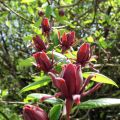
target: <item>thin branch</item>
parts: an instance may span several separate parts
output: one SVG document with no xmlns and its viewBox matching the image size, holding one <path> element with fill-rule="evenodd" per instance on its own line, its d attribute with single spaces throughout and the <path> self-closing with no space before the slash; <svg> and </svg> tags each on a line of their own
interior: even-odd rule
<svg viewBox="0 0 120 120">
<path fill-rule="evenodd" d="M 51 4 L 50 0 L 47 0 L 48 4 L 50 5 Z"/>
<path fill-rule="evenodd" d="M 18 13 L 11 8 L 7 6 L 4 2 L 0 1 L 0 2 L 3 6 L 7 8 L 7 9 L 5 10 L 10 11 L 15 14 L 19 17 L 28 22 L 34 24 L 34 22 L 27 19 L 23 16 Z"/>
<path fill-rule="evenodd" d="M 112 64 L 108 63 L 106 64 L 95 64 L 94 67 L 102 67 L 100 66 L 107 67 L 120 67 L 120 64 Z"/>
<path fill-rule="evenodd" d="M 27 103 L 23 102 L 13 101 L 4 101 L 0 100 L 0 103 L 5 104 L 19 104 L 23 105 Z"/>
<path fill-rule="evenodd" d="M 66 24 L 65 26 L 64 26 L 52 27 L 54 29 L 60 29 L 68 27 Z"/>
</svg>

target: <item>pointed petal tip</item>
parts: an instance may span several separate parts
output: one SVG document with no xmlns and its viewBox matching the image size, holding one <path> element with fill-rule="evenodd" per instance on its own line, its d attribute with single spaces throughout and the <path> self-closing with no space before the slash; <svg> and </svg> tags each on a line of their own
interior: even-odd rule
<svg viewBox="0 0 120 120">
<path fill-rule="evenodd" d="M 73 96 L 74 103 L 78 105 L 79 103 L 80 105 L 80 95 L 73 95 L 72 98 Z"/>
</svg>

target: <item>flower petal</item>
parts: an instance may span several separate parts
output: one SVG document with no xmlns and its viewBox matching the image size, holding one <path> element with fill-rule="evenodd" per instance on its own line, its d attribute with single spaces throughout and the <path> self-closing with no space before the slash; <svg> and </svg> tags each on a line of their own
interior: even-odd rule
<svg viewBox="0 0 120 120">
<path fill-rule="evenodd" d="M 83 78 L 82 73 L 81 66 L 77 66 L 76 77 L 76 93 L 77 95 L 80 91 L 80 88 L 83 84 Z"/>
<path fill-rule="evenodd" d="M 65 69 L 63 77 L 66 83 L 67 87 L 69 91 L 69 95 L 72 96 L 72 94 L 75 94 L 76 89 L 75 91 L 76 87 L 76 66 L 72 64 L 67 64 L 69 65 L 65 65 L 67 66 L 63 69 Z"/>
<path fill-rule="evenodd" d="M 49 72 L 49 76 L 50 75 L 55 86 L 59 89 L 60 89 L 63 95 L 68 98 L 69 96 L 68 92 L 68 88 L 67 87 L 64 79 L 59 77 L 56 77 L 53 73 Z"/>
<path fill-rule="evenodd" d="M 82 97 L 78 94 L 72 96 L 74 101 L 76 104 L 80 104 L 80 97 Z"/>
</svg>

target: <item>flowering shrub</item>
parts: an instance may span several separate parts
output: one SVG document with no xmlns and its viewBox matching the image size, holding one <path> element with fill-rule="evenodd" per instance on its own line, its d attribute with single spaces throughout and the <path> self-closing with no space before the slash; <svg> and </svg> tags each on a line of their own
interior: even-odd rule
<svg viewBox="0 0 120 120">
<path fill-rule="evenodd" d="M 61 31 L 58 32 L 58 37 L 56 41 L 58 40 L 58 44 L 54 44 L 54 40 L 55 38 L 51 35 L 55 33 L 54 32 L 48 18 L 41 13 L 39 13 L 40 17 L 42 15 L 43 17 L 41 23 L 42 34 L 33 36 L 33 45 L 36 51 L 32 55 L 36 62 L 31 62 L 37 67 L 35 68 L 44 73 L 40 76 L 41 80 L 33 83 L 27 86 L 21 90 L 21 92 L 25 92 L 26 91 L 35 89 L 39 87 L 39 84 L 42 88 L 42 86 L 47 85 L 49 86 L 48 82 L 52 81 L 53 85 L 60 91 L 53 95 L 36 93 L 28 95 L 28 99 L 31 95 L 32 97 L 32 101 L 34 97 L 40 100 L 36 103 L 43 102 L 53 103 L 53 107 L 50 111 L 49 115 L 36 105 L 25 105 L 23 109 L 23 115 L 25 120 L 56 120 L 60 119 L 65 115 L 66 115 L 66 119 L 69 120 L 70 118 L 70 113 L 72 109 L 80 108 L 84 108 L 89 109 L 92 105 L 92 108 L 94 108 L 98 105 L 98 107 L 105 106 L 109 106 L 113 104 L 114 102 L 108 104 L 103 103 L 107 100 L 109 101 L 109 99 L 106 99 L 96 100 L 96 105 L 95 106 L 94 102 L 89 101 L 85 102 L 81 102 L 83 98 L 84 97 L 91 94 L 101 88 L 104 83 L 111 84 L 117 86 L 115 82 L 103 75 L 99 73 L 99 72 L 95 67 L 93 63 L 91 63 L 93 58 L 95 59 L 92 55 L 92 53 L 91 44 L 85 41 L 80 45 L 78 51 L 74 50 L 74 44 L 76 43 L 75 36 L 75 31 L 68 32 L 64 32 L 61 37 L 60 33 Z M 90 81 L 94 81 L 95 85 L 88 88 L 87 88 L 90 82 Z M 83 72 L 85 68 L 86 69 L 90 69 L 88 68 L 92 68 L 93 72 Z M 44 36 L 44 41 L 42 40 L 42 36 Z M 54 116 L 58 116 L 56 118 L 52 117 Z M 99 100 L 99 105 L 98 103 Z"/>
</svg>

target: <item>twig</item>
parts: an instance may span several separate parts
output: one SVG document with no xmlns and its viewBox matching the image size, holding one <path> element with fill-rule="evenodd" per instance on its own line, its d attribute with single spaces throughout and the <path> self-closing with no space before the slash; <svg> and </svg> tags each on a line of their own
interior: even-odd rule
<svg viewBox="0 0 120 120">
<path fill-rule="evenodd" d="M 34 22 L 27 19 L 15 11 L 11 8 L 7 6 L 4 2 L 0 1 L 0 2 L 3 6 L 7 8 L 6 10 L 10 11 L 17 15 L 17 16 L 30 23 L 34 24 Z"/>
<path fill-rule="evenodd" d="M 103 66 L 107 67 L 120 67 L 120 64 L 113 64 L 107 63 Z M 95 64 L 94 67 L 100 67 L 104 65 L 102 64 Z"/>
<path fill-rule="evenodd" d="M 50 0 L 47 0 L 48 4 L 50 5 L 51 4 Z"/>
<path fill-rule="evenodd" d="M 52 27 L 54 29 L 60 29 L 68 27 L 66 24 L 65 26 L 64 26 Z"/>
<path fill-rule="evenodd" d="M 88 110 L 86 114 L 79 119 L 80 120 L 85 120 L 88 115 L 89 115 L 90 110 Z"/>
<path fill-rule="evenodd" d="M 19 104 L 23 105 L 27 103 L 23 102 L 13 101 L 4 101 L 0 100 L 0 103 L 7 104 Z"/>
</svg>

